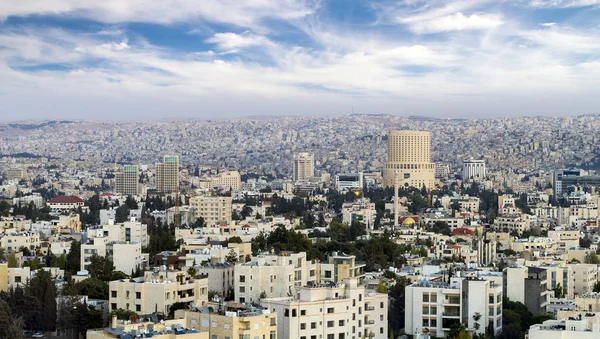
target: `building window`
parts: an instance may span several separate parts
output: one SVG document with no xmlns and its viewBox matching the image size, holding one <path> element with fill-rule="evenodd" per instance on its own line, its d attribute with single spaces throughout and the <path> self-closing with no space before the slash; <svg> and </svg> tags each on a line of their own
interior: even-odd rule
<svg viewBox="0 0 600 339">
<path fill-rule="evenodd" d="M 316 329 L 317 325 L 316 327 L 316 322 L 312 322 L 311 325 L 311 329 Z"/>
<path fill-rule="evenodd" d="M 344 326 L 344 320 L 339 320 L 339 326 Z"/>
<path fill-rule="evenodd" d="M 116 298 L 117 296 L 117 291 L 111 291 L 111 296 L 112 298 Z"/>
<path fill-rule="evenodd" d="M 344 339 L 345 337 L 345 333 L 339 333 L 338 339 L 339 338 L 340 339 Z"/>
<path fill-rule="evenodd" d="M 270 326 L 276 326 L 276 319 L 277 318 L 274 317 L 270 318 Z"/>
<path fill-rule="evenodd" d="M 380 302 L 380 308 L 382 308 L 383 310 L 384 306 L 384 302 Z"/>
<path fill-rule="evenodd" d="M 270 333 L 270 339 L 276 339 L 276 332 L 275 330 L 271 330 Z"/>
<path fill-rule="evenodd" d="M 136 292 L 136 299 L 141 299 L 141 292 Z"/>
<path fill-rule="evenodd" d="M 301 310 L 300 312 L 301 316 L 305 316 L 306 314 L 306 310 Z"/>
<path fill-rule="evenodd" d="M 423 327 L 428 327 L 429 325 L 428 319 L 423 319 L 422 324 Z"/>
<path fill-rule="evenodd" d="M 136 305 L 136 312 L 141 312 L 141 305 Z"/>
<path fill-rule="evenodd" d="M 112 310 L 116 310 L 117 308 L 117 304 L 115 303 L 111 303 L 111 308 Z"/>
<path fill-rule="evenodd" d="M 15 283 L 21 283 L 22 279 L 21 281 L 21 276 L 15 276 Z"/>
<path fill-rule="evenodd" d="M 217 339 L 218 338 L 217 335 L 213 335 L 212 334 L 211 339 Z"/>
<path fill-rule="evenodd" d="M 292 317 L 296 317 L 297 315 L 297 310 L 296 309 L 292 309 Z"/>
<path fill-rule="evenodd" d="M 327 327 L 330 328 L 330 327 L 334 327 L 334 321 L 327 321 Z"/>
<path fill-rule="evenodd" d="M 305 330 L 306 328 L 306 323 L 302 323 L 301 322 L 300 327 L 301 330 Z"/>
<path fill-rule="evenodd" d="M 334 313 L 334 308 L 327 308 L 327 313 L 329 314 Z"/>
<path fill-rule="evenodd" d="M 285 309 L 284 312 L 284 317 L 289 317 L 289 309 Z"/>
<path fill-rule="evenodd" d="M 334 334 L 328 334 L 327 337 L 327 339 L 335 339 L 334 336 Z"/>
<path fill-rule="evenodd" d="M 240 294 L 241 293 L 245 293 L 245 286 L 240 286 L 239 289 Z"/>
<path fill-rule="evenodd" d="M 245 283 L 245 276 L 244 275 L 240 275 L 240 283 Z"/>
</svg>

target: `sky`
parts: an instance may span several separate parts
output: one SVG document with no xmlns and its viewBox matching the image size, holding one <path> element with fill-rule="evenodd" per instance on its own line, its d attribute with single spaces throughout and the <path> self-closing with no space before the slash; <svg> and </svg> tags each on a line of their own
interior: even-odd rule
<svg viewBox="0 0 600 339">
<path fill-rule="evenodd" d="M 495 116 L 546 115 L 553 116 L 600 113 L 600 0 L 374 0 L 3 0 L 0 6 L 0 120 L 49 119 L 122 120 L 156 120 L 178 118 L 224 119 L 253 115 L 298 116 L 333 116 L 358 112 L 374 114 L 417 115 L 445 118 L 478 118 Z"/>
</svg>

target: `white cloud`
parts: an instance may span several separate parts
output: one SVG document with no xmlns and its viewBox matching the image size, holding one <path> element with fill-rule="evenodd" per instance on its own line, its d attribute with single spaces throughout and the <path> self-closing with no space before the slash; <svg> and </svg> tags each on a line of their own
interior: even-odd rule
<svg viewBox="0 0 600 339">
<path fill-rule="evenodd" d="M 225 23 L 243 27 L 255 27 L 260 26 L 260 21 L 266 18 L 277 18 L 287 20 L 301 18 L 313 12 L 317 4 L 310 0 L 204 0 L 200 1 L 178 0 L 165 1 L 161 0 L 48 0 L 41 1 L 35 0 L 5 0 L 0 8 L 0 18 L 6 18 L 12 16 L 47 15 L 65 15 L 89 19 L 105 23 L 144 22 L 163 24 L 192 21 L 199 19 L 215 22 Z"/>
<path fill-rule="evenodd" d="M 400 22 L 408 24 L 411 30 L 416 33 L 433 33 L 457 31 L 468 30 L 485 30 L 495 28 L 503 24 L 502 14 L 478 13 L 467 15 L 459 12 L 454 14 L 445 16 L 438 17 L 427 20 L 412 20 L 410 19 L 400 20 Z"/>
<path fill-rule="evenodd" d="M 545 23 L 541 23 L 538 25 L 545 27 L 552 27 L 556 25 L 556 22 L 547 22 Z"/>
<path fill-rule="evenodd" d="M 241 34 L 231 33 L 233 32 L 222 33 L 218 33 L 214 34 L 211 38 L 207 39 L 206 42 L 216 44 L 220 50 L 236 50 L 247 47 L 254 46 L 273 46 L 275 45 L 272 41 L 267 38 L 263 36 L 254 34 L 248 31 L 246 31 Z"/>
<path fill-rule="evenodd" d="M 600 5 L 600 0 L 531 0 L 530 5 L 534 7 L 549 8 L 553 7 L 562 8 L 567 8 L 584 7 L 595 6 Z"/>
</svg>

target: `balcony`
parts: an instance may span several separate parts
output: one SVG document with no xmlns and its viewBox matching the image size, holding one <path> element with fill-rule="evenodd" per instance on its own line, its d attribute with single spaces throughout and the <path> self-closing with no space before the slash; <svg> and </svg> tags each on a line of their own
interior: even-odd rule
<svg viewBox="0 0 600 339">
<path fill-rule="evenodd" d="M 373 306 L 365 306 L 365 310 L 368 311 L 374 311 L 375 309 L 375 307 Z"/>
<path fill-rule="evenodd" d="M 365 320 L 365 325 L 372 325 L 376 322 L 374 320 Z"/>
<path fill-rule="evenodd" d="M 443 312 L 442 315 L 444 317 L 460 317 L 460 312 Z"/>
</svg>

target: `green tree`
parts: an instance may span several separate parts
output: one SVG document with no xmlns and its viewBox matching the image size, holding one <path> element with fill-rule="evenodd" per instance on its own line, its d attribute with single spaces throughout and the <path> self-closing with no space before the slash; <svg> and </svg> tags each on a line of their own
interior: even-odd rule
<svg viewBox="0 0 600 339">
<path fill-rule="evenodd" d="M 15 254 L 13 253 L 11 253 L 7 255 L 8 268 L 15 268 L 19 267 L 19 264 Z"/>
<path fill-rule="evenodd" d="M 194 277 L 198 274 L 198 270 L 194 267 L 196 266 L 190 266 L 187 271 L 187 274 L 192 277 Z"/>
<path fill-rule="evenodd" d="M 55 330 L 56 326 L 57 313 L 56 292 L 54 282 L 49 272 L 44 270 L 38 270 L 36 276 L 29 281 L 26 291 L 36 299 L 37 299 L 40 309 L 37 320 L 37 329 L 47 331 L 51 331 Z"/>
<path fill-rule="evenodd" d="M 128 195 L 125 201 L 125 205 L 131 210 L 137 210 L 139 207 L 137 202 L 133 197 L 129 196 Z"/>
<path fill-rule="evenodd" d="M 232 264 L 235 264 L 238 260 L 238 256 L 234 249 L 231 249 L 225 258 L 225 262 Z"/>
<path fill-rule="evenodd" d="M 12 311 L 8 303 L 4 299 L 0 298 L 0 338 L 5 338 L 24 339 L 23 330 L 24 324 L 22 320 L 13 316 Z"/>
<path fill-rule="evenodd" d="M 96 278 L 88 278 L 79 282 L 74 285 L 76 295 L 87 295 L 90 299 L 94 299 L 109 300 L 109 284 L 106 282 Z"/>
<path fill-rule="evenodd" d="M 598 256 L 595 252 L 590 252 L 585 256 L 584 261 L 587 264 L 593 264 L 597 265 L 600 264 L 600 260 Z"/>
<path fill-rule="evenodd" d="M 76 240 L 72 240 L 69 253 L 67 254 L 65 259 L 66 271 L 75 276 L 77 272 L 81 270 L 80 265 L 81 244 L 82 243 Z"/>
<path fill-rule="evenodd" d="M 114 265 L 111 259 L 94 254 L 90 259 L 90 263 L 88 267 L 88 270 L 90 277 L 99 279 L 103 281 L 110 281 L 112 274 L 114 270 Z"/>
<path fill-rule="evenodd" d="M 388 289 L 384 281 L 383 280 L 379 280 L 378 285 L 376 289 L 376 292 L 379 293 L 386 294 L 388 293 Z"/>
<path fill-rule="evenodd" d="M 600 292 L 600 281 L 598 282 L 596 282 L 593 286 L 593 292 Z"/>
<path fill-rule="evenodd" d="M 129 213 L 130 211 L 129 207 L 125 204 L 123 204 L 116 209 L 115 214 L 115 222 L 118 223 L 122 223 L 127 221 L 129 217 Z"/>
<path fill-rule="evenodd" d="M 191 228 L 193 229 L 206 227 L 205 219 L 202 217 L 198 217 L 195 222 L 190 225 Z"/>
</svg>

